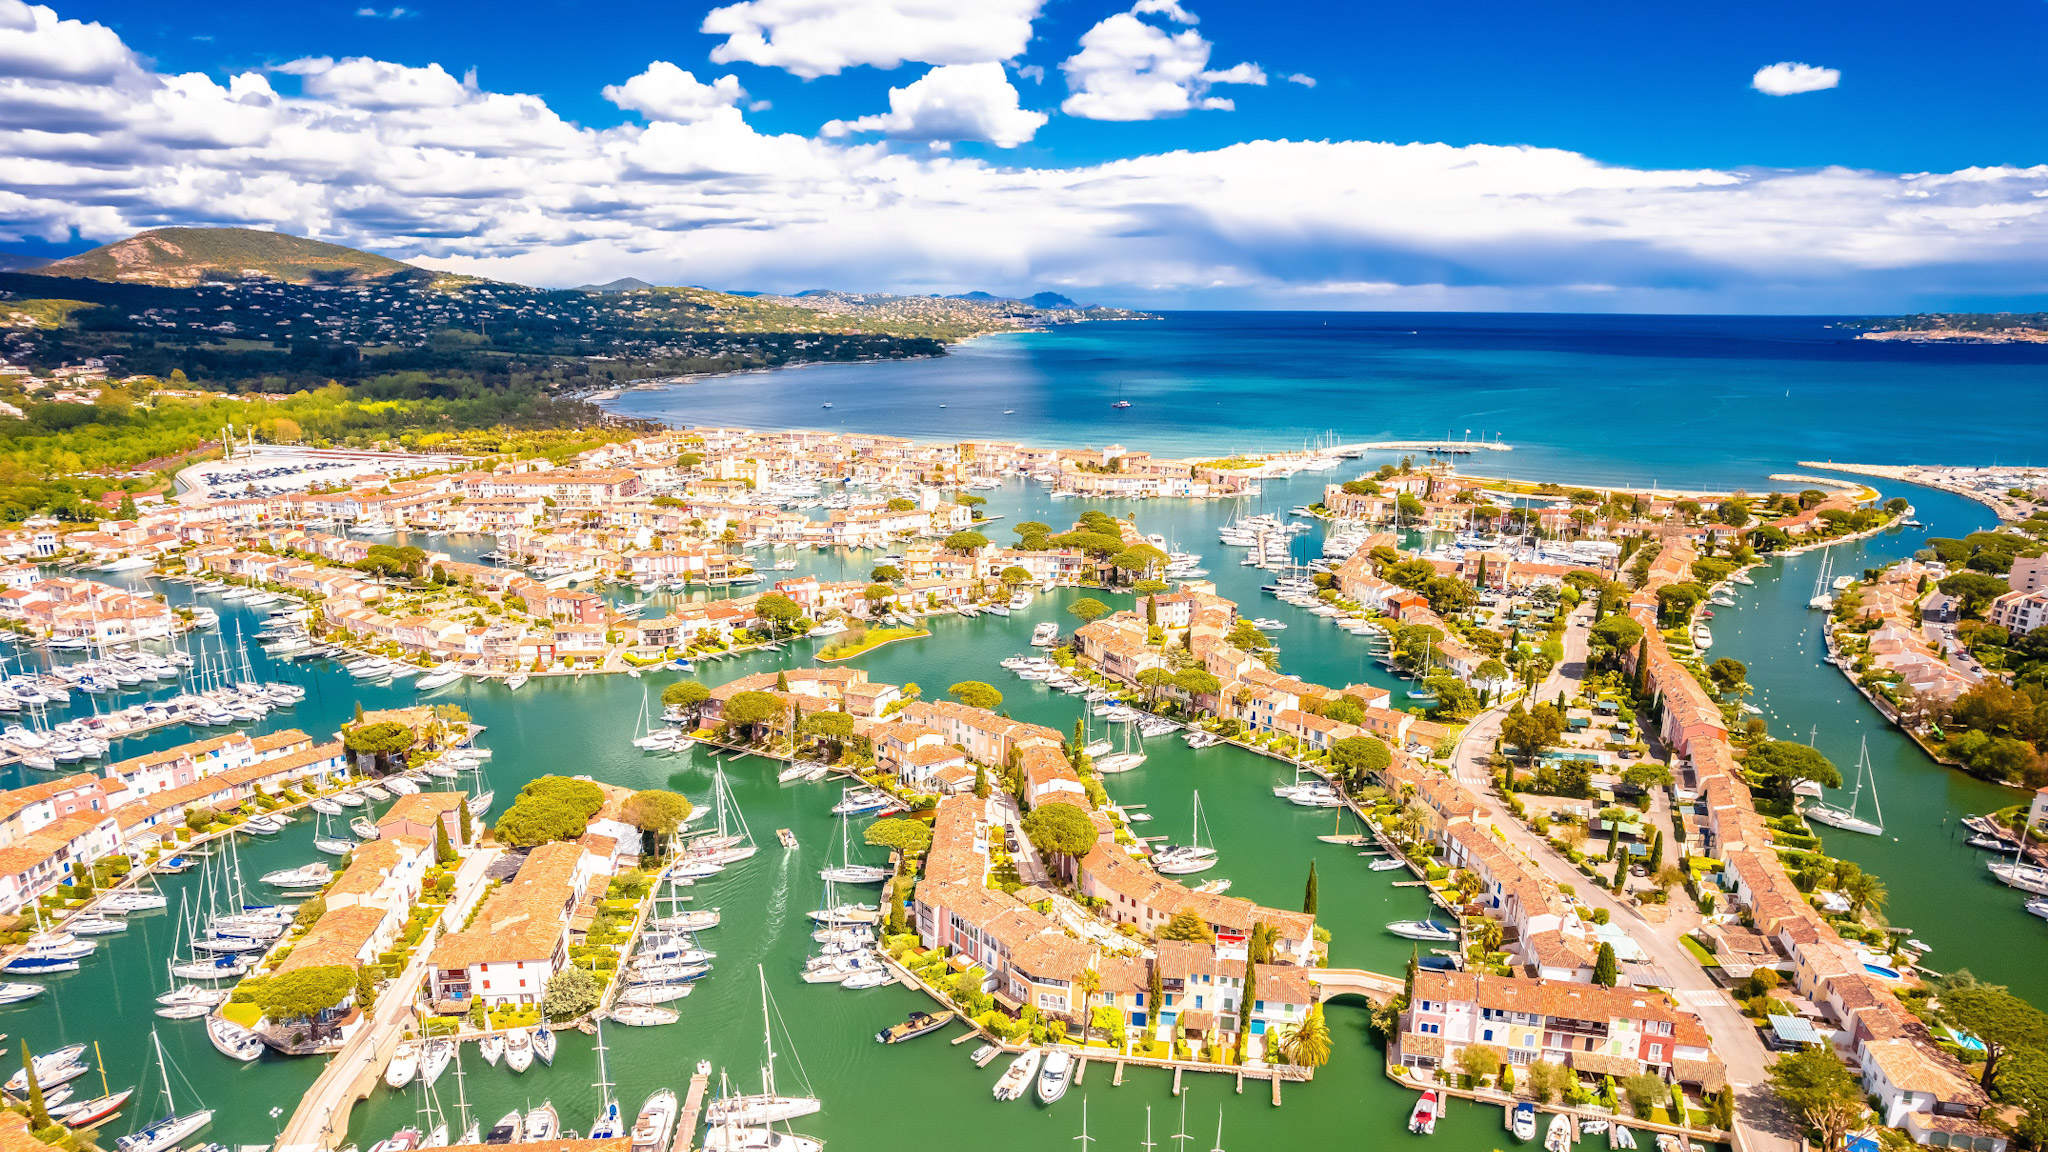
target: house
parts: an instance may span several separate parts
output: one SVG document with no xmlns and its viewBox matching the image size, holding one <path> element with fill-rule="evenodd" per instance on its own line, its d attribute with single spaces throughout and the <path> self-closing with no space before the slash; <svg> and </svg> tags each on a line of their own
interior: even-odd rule
<svg viewBox="0 0 2048 1152">
<path fill-rule="evenodd" d="M 1944 1055 L 1911 1039 L 1899 1038 L 1872 1042 L 1862 1045 L 1862 1081 L 1865 1091 L 1876 1099 L 1887 1126 L 1904 1129 L 1918 1144 L 1976 1152 L 2006 1152 L 2008 1135 L 1982 1122 L 1980 1115 L 1991 1102 L 1982 1088 Z"/>
<path fill-rule="evenodd" d="M 436 999 L 461 1001 L 478 995 L 490 1006 L 538 1004 L 548 981 L 567 961 L 568 920 L 585 882 L 598 873 L 598 862 L 577 843 L 552 843 L 532 849 L 513 880 L 487 898 L 468 927 L 440 938 L 429 957 Z"/>
</svg>

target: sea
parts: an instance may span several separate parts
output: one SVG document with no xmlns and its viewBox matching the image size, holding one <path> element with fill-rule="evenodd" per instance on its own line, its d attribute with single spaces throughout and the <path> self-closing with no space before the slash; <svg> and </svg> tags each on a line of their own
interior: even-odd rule
<svg viewBox="0 0 2048 1152">
<path fill-rule="evenodd" d="M 834 428 L 926 438 L 998 438 L 1059 445 L 1118 444 L 1175 455 L 1397 438 L 1498 438 L 1514 451 L 1457 457 L 1462 468 L 1540 479 L 1755 489 L 1801 461 L 2012 463 L 2041 451 L 2046 354 L 2004 347 L 1928 348 L 1852 341 L 1836 321 L 1803 319 L 1277 314 L 1194 314 L 979 339 L 931 361 L 803 368 L 625 392 L 613 409 L 676 423 Z M 1431 1143 L 1450 1152 L 1508 1148 L 1501 1109 L 1456 1102 L 1432 1138 L 1405 1132 L 1412 1096 L 1387 1080 L 1363 1002 L 1340 996 L 1327 1010 L 1336 1053 L 1313 1083 L 1288 1085 L 1276 1107 L 1263 1082 L 1190 1074 L 1175 1097 L 1170 1074 L 1095 1061 L 1056 1106 L 991 1100 L 1000 1064 L 976 1070 L 957 1029 L 886 1048 L 872 1034 L 930 1003 L 901 987 L 855 992 L 798 981 L 824 868 L 841 856 L 832 785 L 776 783 L 777 765 L 759 758 L 641 752 L 631 746 L 643 709 L 678 674 L 536 679 L 520 690 L 463 680 L 427 698 L 461 706 L 484 728 L 499 813 L 524 783 L 545 773 L 586 774 L 625 786 L 674 788 L 702 804 L 722 772 L 762 852 L 691 890 L 695 907 L 720 907 L 724 922 L 702 940 L 719 955 L 672 1027 L 606 1029 L 605 1080 L 629 1113 L 658 1088 L 682 1089 L 698 1059 L 713 1061 L 739 1090 L 758 1091 L 765 1052 L 761 985 L 766 981 L 778 1087 L 818 1094 L 826 1108 L 794 1126 L 843 1152 L 968 1141 L 984 1152 L 1072 1149 L 1083 1130 L 1102 1147 L 1270 1149 L 1339 1141 Z M 1960 841 L 1959 818 L 2022 798 L 1934 763 L 1884 723 L 1820 656 L 1820 616 L 1806 608 L 1819 554 L 1774 561 L 1715 618 L 1716 654 L 1743 659 L 1773 733 L 1807 739 L 1847 769 L 1867 743 L 1887 827 L 1882 838 L 1821 829 L 1829 850 L 1872 869 L 1889 885 L 1888 918 L 1930 944 L 1929 967 L 1970 970 L 2048 1006 L 2048 977 L 2036 962 L 2048 932 Z M 147 1039 L 154 1027 L 169 1054 L 171 1103 L 218 1110 L 205 1138 L 231 1146 L 271 1143 L 320 1065 L 271 1055 L 244 1067 L 214 1053 L 199 1023 L 150 1016 L 176 938 L 178 901 L 206 898 L 198 872 L 162 880 L 173 910 L 144 915 L 36 1001 L 0 1008 L 0 1032 L 35 1051 L 91 1043 L 110 1086 L 142 1089 L 101 1143 L 155 1119 L 167 1106 Z M 1276 763 L 1227 746 L 1197 751 L 1170 737 L 1145 742 L 1146 764 L 1108 781 L 1112 796 L 1154 817 L 1146 831 L 1178 837 L 1192 830 L 1196 799 L 1220 855 L 1233 895 L 1297 907 L 1313 861 L 1334 964 L 1398 973 L 1414 949 L 1383 926 L 1430 912 L 1425 899 L 1318 836 L 1338 826 L 1329 812 L 1288 806 L 1269 791 L 1292 775 Z M 1245 510 L 1282 511 L 1398 454 L 1375 454 L 1342 471 L 1269 482 L 1253 508 L 1185 501 L 1052 501 L 1040 485 L 1014 479 L 988 495 L 991 516 L 1061 522 L 1099 506 L 1204 556 L 1221 593 L 1280 620 L 1281 669 L 1322 683 L 1393 682 L 1365 657 L 1365 642 L 1259 592 L 1262 575 L 1216 541 L 1216 525 Z M 1064 606 L 1085 593 L 1062 589 L 1009 618 L 935 619 L 931 636 L 856 657 L 876 680 L 919 683 L 930 697 L 968 678 L 995 684 L 1012 716 L 1070 730 L 1081 704 L 1000 669 L 1042 620 L 1072 625 Z M 506 1112 L 552 1102 L 568 1127 L 586 1131 L 598 1105 L 600 1072 L 591 1038 L 564 1032 L 555 1065 L 517 1074 L 465 1052 L 461 1085 L 446 1075 L 432 1095 L 379 1089 L 354 1109 L 341 1141 L 367 1148 L 428 1111 L 467 1105 L 486 1128 Z M 246 645 L 255 675 L 306 684 L 307 700 L 245 729 L 332 735 L 354 712 L 419 700 L 410 684 L 363 684 L 328 662 L 280 662 Z M 1984 507 L 1947 493 L 1900 485 L 1925 523 L 1838 548 L 1835 568 L 1851 573 L 1991 522 Z M 244 647 L 262 612 L 128 572 L 105 578 L 220 610 L 223 628 L 196 641 L 210 662 Z M 282 834 L 239 843 L 244 877 L 315 860 L 304 818 Z M 699 667 L 705 683 L 810 662 L 808 643 Z M 795 553 L 801 569 L 829 579 L 863 577 L 880 553 Z M 175 728 L 121 743 L 123 758 L 209 735 Z M 488 537 L 429 537 L 412 542 L 469 559 L 492 547 Z M 139 700 L 79 696 L 75 713 Z M 1304 559 L 1320 551 L 1320 527 L 1297 539 Z M 16 663 L 72 658 L 18 649 Z M 795 851 L 777 845 L 777 828 L 795 832 Z M 10 767 L 0 786 L 36 778 Z M 99 1070 L 79 1090 L 99 1094 Z"/>
</svg>

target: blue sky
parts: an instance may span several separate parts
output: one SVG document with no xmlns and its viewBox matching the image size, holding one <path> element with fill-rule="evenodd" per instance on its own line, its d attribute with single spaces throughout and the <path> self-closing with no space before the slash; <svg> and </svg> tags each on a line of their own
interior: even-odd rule
<svg viewBox="0 0 2048 1152">
<path fill-rule="evenodd" d="M 1932 19 L 1924 4 L 1430 5 L 1058 0 L 763 0 L 629 12 L 577 4 L 456 1 L 191 5 L 91 0 L 42 7 L 0 0 L 0 251 L 64 250 L 161 223 L 219 223 L 281 228 L 510 279 L 553 284 L 616 274 L 762 288 L 1059 289 L 1151 305 L 1820 311 L 2039 301 L 2043 206 L 2048 3 L 1959 0 Z M 1767 95 L 1759 69 L 1797 64 L 1797 92 Z"/>
</svg>

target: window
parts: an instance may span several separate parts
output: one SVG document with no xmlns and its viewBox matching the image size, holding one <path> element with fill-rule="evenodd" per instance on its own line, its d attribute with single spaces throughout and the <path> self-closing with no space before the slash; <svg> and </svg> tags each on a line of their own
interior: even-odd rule
<svg viewBox="0 0 2048 1152">
<path fill-rule="evenodd" d="M 1649 1048 L 1649 1059 L 1652 1061 L 1658 1061 L 1662 1059 L 1663 1046 L 1660 1044 L 1652 1044 Z"/>
<path fill-rule="evenodd" d="M 1494 1038 L 1494 1030 L 1489 1028 L 1483 1030 L 1482 1039 L 1485 1042 L 1491 1042 Z"/>
</svg>

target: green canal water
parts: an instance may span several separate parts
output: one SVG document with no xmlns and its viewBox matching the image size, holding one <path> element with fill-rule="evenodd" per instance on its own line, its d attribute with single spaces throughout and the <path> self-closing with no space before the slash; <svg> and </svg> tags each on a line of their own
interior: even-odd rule
<svg viewBox="0 0 2048 1152">
<path fill-rule="evenodd" d="M 796 1126 L 844 1151 L 966 1138 L 988 1152 L 1071 1147 L 1087 1100 L 1090 1134 L 1107 1146 L 1136 1147 L 1151 1109 L 1153 1140 L 1173 1148 L 1181 1110 L 1165 1073 L 1132 1068 L 1119 1088 L 1100 1064 L 1056 1106 L 994 1102 L 988 1094 L 1001 1066 L 978 1069 L 941 1035 L 884 1048 L 871 1035 L 928 1003 L 900 987 L 853 992 L 797 980 L 822 886 L 816 872 L 836 850 L 835 785 L 775 783 L 776 764 L 753 757 L 716 761 L 705 751 L 655 756 L 630 746 L 642 700 L 676 676 L 536 679 L 518 693 L 465 680 L 430 697 L 462 705 L 482 725 L 500 809 L 523 782 L 546 773 L 586 774 L 627 787 L 672 787 L 702 802 L 720 766 L 763 851 L 692 890 L 697 906 L 722 908 L 723 925 L 703 937 L 719 958 L 670 1028 L 606 1030 L 610 1074 L 628 1111 L 659 1087 L 682 1088 L 697 1060 L 710 1060 L 751 1091 L 762 1054 L 758 965 L 778 1010 L 778 1084 L 810 1085 L 826 1109 Z M 1940 819 L 1989 806 L 2006 794 L 1910 758 L 1807 646 L 1766 647 L 1804 627 L 1805 577 L 1797 560 L 1782 588 L 1765 579 L 1720 621 L 1721 649 L 1747 661 L 1780 730 L 1817 723 L 1831 755 L 1867 729 L 1880 760 L 1888 819 L 1902 843 L 1829 844 L 1879 871 L 1892 887 L 1894 917 L 1937 946 L 1934 957 L 2043 997 L 2019 954 L 2039 945 L 2038 927 L 1956 846 Z M 1223 855 L 1210 877 L 1230 877 L 1233 894 L 1280 906 L 1299 906 L 1310 860 L 1319 866 L 1321 922 L 1333 932 L 1332 963 L 1398 973 L 1412 946 L 1383 932 L 1385 922 L 1425 914 L 1427 902 L 1344 849 L 1313 840 L 1331 827 L 1331 813 L 1289 806 L 1269 792 L 1286 773 L 1275 763 L 1230 747 L 1194 751 L 1172 737 L 1148 741 L 1144 766 L 1108 781 L 1112 795 L 1155 816 L 1146 833 L 1185 834 L 1195 793 Z M 318 1071 L 316 1062 L 266 1057 L 243 1067 L 213 1053 L 198 1022 L 161 1021 L 150 1014 L 173 940 L 173 916 L 147 913 L 36 1002 L 0 1009 L 0 1029 L 40 1050 L 97 1040 L 115 1088 L 143 1080 L 153 1025 L 170 1055 L 181 1109 L 202 1101 L 220 1112 L 209 1138 L 231 1144 L 269 1142 Z M 1384 1080 L 1363 1001 L 1342 997 L 1328 1008 L 1336 1055 L 1313 1084 L 1290 1086 L 1277 1109 L 1260 1082 L 1238 1096 L 1225 1076 L 1186 1078 L 1187 1132 L 1212 1143 L 1220 1112 L 1224 1147 L 1287 1147 L 1350 1132 L 1365 1140 L 1411 1140 L 1403 1125 L 1412 1097 Z M 1034 624 L 1057 619 L 1079 592 L 1059 591 L 1008 618 L 936 619 L 931 638 L 878 649 L 857 659 L 877 680 L 917 682 L 933 697 L 959 679 L 985 679 L 1000 688 L 1012 716 L 1070 730 L 1081 702 L 1007 675 L 995 662 L 1022 650 Z M 1279 633 L 1285 671 L 1328 684 L 1368 680 L 1399 687 L 1365 659 L 1365 642 L 1256 591 L 1264 576 L 1216 542 L 1214 527 L 1234 510 L 1176 502 L 1103 506 L 1206 556 L 1222 593 L 1292 626 Z M 466 1059 L 468 1098 L 482 1123 L 550 1099 L 570 1127 L 587 1130 L 598 1100 L 591 1039 L 565 1032 L 555 1065 L 518 1074 Z M 260 675 L 306 683 L 307 701 L 252 728 L 298 727 L 325 737 L 354 711 L 413 701 L 410 687 L 362 686 L 332 666 L 273 663 L 252 650 Z M 1088 502 L 1047 500 L 1040 489 L 1013 484 L 989 495 L 996 537 L 1020 519 L 1068 523 Z M 1505 1144 L 1498 1110 L 1456 1104 L 1434 1138 L 1452 1152 L 1477 1152 Z M 354 1112 L 350 1137 L 365 1146 L 414 1120 L 418 1094 L 380 1091 Z M 309 822 L 276 837 L 242 842 L 247 875 L 313 860 Z M 699 666 L 705 682 L 808 662 L 810 644 Z M 864 577 L 875 556 L 804 553 L 801 566 L 825 578 Z M 1954 534 L 1974 523 L 1968 508 L 1915 497 L 1931 530 Z M 1278 510 L 1314 497 L 1325 477 L 1269 484 L 1260 505 Z M 175 728 L 122 744 L 121 757 L 198 738 Z M 217 601 L 226 633 L 254 628 L 253 613 Z M 108 1129 L 116 1135 L 156 1114 L 140 1105 Z M 474 555 L 489 541 L 438 539 L 433 545 Z M 197 874 L 163 880 L 172 900 L 197 886 Z M 788 827 L 800 840 L 794 852 L 775 846 L 774 829 Z M 1862 546 L 1876 555 L 1912 544 L 1883 538 Z M 1319 531 L 1297 541 L 1303 558 L 1320 553 Z M 165 585 L 174 602 L 192 598 L 184 585 Z M 452 1110 L 453 1076 L 438 1086 Z"/>
</svg>

